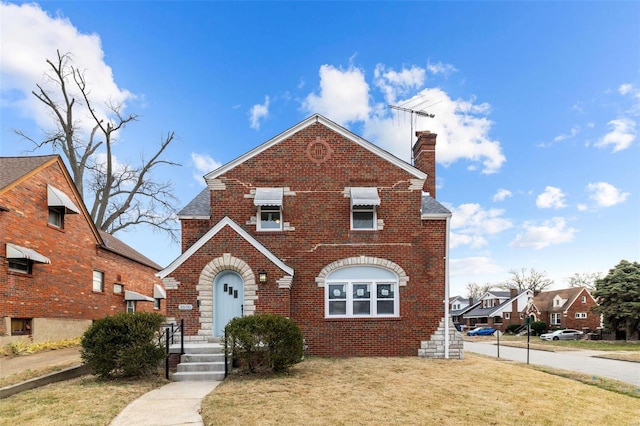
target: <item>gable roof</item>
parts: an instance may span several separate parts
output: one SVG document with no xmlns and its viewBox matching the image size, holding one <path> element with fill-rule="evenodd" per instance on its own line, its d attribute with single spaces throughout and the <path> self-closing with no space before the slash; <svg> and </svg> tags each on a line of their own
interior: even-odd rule
<svg viewBox="0 0 640 426">
<path fill-rule="evenodd" d="M 159 271 L 162 267 L 113 236 L 97 228 L 86 208 L 82 198 L 71 178 L 65 165 L 60 156 L 56 155 L 12 157 L 0 157 L 0 195 L 52 165 L 58 163 L 70 190 L 74 193 L 75 198 L 79 201 L 78 206 L 63 192 L 47 185 L 47 190 L 53 189 L 56 195 L 63 198 L 62 204 L 72 210 L 79 209 L 78 213 L 83 215 L 96 239 L 98 246 L 136 262 L 150 267 Z"/>
<path fill-rule="evenodd" d="M 205 180 L 214 179 L 231 170 L 240 164 L 252 158 L 275 145 L 287 139 L 296 133 L 314 124 L 319 123 L 333 131 L 361 146 L 363 148 L 379 156 L 394 165 L 408 172 L 418 179 L 426 179 L 427 174 L 409 164 L 348 130 L 323 116 L 319 114 L 314 114 L 259 146 L 204 176 Z"/>
<path fill-rule="evenodd" d="M 520 290 L 514 297 L 510 297 L 510 291 L 489 291 L 480 299 L 478 304 L 474 304 L 474 308 L 465 314 L 466 318 L 476 317 L 474 318 L 483 317 L 491 317 L 501 313 L 504 308 L 510 305 L 513 301 L 518 299 L 524 295 L 528 297 L 534 293 L 530 290 Z M 501 299 L 506 297 L 506 300 L 495 306 L 487 308 L 483 308 L 480 302 L 488 295 L 492 295 Z"/>
<path fill-rule="evenodd" d="M 423 192 L 422 196 L 421 207 L 421 219 L 441 219 L 451 217 L 452 215 L 451 211 L 450 211 L 437 201 L 428 194 Z"/>
<path fill-rule="evenodd" d="M 199 194 L 177 213 L 178 218 L 183 219 L 210 219 L 210 188 L 204 188 Z"/>
<path fill-rule="evenodd" d="M 584 287 L 572 287 L 570 288 L 541 292 L 538 295 L 534 296 L 534 303 L 537 309 L 548 312 L 560 312 L 565 311 L 573 304 L 580 294 L 584 291 L 591 297 L 590 293 Z M 554 306 L 553 301 L 556 296 L 560 296 L 563 300 L 568 300 L 560 306 Z"/>
<path fill-rule="evenodd" d="M 219 232 L 223 229 L 228 226 L 236 232 L 241 237 L 261 253 L 273 263 L 290 276 L 294 276 L 294 269 L 287 265 L 257 240 L 231 219 L 227 215 L 204 235 L 163 270 L 155 274 L 162 279 L 169 275 Z"/>
</svg>

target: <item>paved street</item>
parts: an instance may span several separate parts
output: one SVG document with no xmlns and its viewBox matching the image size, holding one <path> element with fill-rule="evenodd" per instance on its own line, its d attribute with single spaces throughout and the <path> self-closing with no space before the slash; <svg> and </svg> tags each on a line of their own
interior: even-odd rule
<svg viewBox="0 0 640 426">
<path fill-rule="evenodd" d="M 633 384 L 640 389 L 640 363 L 612 360 L 593 357 L 593 355 L 607 352 L 586 350 L 554 352 L 535 350 L 529 350 L 529 362 L 532 364 L 545 366 L 584 373 L 591 375 L 605 377 Z M 497 357 L 497 347 L 495 342 L 470 342 L 464 341 L 464 351 Z M 523 348 L 517 348 L 500 345 L 500 358 L 527 363 L 527 350 Z"/>
</svg>

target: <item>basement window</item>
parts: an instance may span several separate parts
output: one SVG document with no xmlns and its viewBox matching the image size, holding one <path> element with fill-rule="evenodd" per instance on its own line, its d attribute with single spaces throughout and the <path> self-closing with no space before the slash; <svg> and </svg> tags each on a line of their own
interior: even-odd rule
<svg viewBox="0 0 640 426">
<path fill-rule="evenodd" d="M 11 335 L 32 335 L 32 318 L 11 318 Z"/>
</svg>

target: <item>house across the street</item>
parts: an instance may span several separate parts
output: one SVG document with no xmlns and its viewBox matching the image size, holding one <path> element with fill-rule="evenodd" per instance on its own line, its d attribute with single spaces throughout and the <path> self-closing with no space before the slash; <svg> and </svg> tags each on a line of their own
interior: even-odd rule
<svg viewBox="0 0 640 426">
<path fill-rule="evenodd" d="M 159 274 L 167 289 L 167 315 L 175 321 L 185 320 L 185 340 L 196 343 L 222 336 L 227 322 L 235 317 L 260 313 L 276 313 L 292 318 L 303 330 L 307 353 L 320 356 L 422 356 L 444 357 L 446 340 L 450 357 L 462 357 L 462 344 L 451 323 L 445 323 L 445 306 L 448 271 L 448 241 L 450 212 L 436 200 L 435 173 L 435 134 L 419 131 L 413 150 L 414 166 L 405 162 L 320 115 L 314 115 L 205 176 L 206 188 L 181 210 L 182 254 Z"/>
<path fill-rule="evenodd" d="M 161 282 L 155 275 L 161 267 L 116 238 L 96 228 L 64 164 L 58 155 L 24 157 L 0 157 L 0 344 L 27 339 L 37 342 L 80 337 L 93 320 L 118 312 L 139 310 L 165 312 L 165 292 Z"/>
</svg>

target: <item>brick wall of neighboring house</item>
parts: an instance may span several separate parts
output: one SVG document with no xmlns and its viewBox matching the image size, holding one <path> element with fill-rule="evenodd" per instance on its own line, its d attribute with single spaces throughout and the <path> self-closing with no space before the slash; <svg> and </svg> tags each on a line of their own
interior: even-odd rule
<svg viewBox="0 0 640 426">
<path fill-rule="evenodd" d="M 583 289 L 574 302 L 567 311 L 567 313 L 562 315 L 561 322 L 563 328 L 570 328 L 580 330 L 587 329 L 591 331 L 597 329 L 600 325 L 600 315 L 597 313 L 592 311 L 591 308 L 598 305 L 585 288 Z M 577 318 L 574 316 L 578 313 L 586 313 L 587 317 L 585 318 Z M 585 304 L 581 300 L 582 296 L 585 296 Z"/>
<path fill-rule="evenodd" d="M 0 204 L 7 210 L 0 212 L 0 256 L 0 316 L 6 320 L 10 318 L 25 318 L 83 320 L 94 320 L 113 313 L 125 311 L 124 293 L 114 295 L 114 283 L 123 284 L 125 290 L 130 290 L 153 297 L 154 284 L 162 284 L 155 274 L 157 269 L 139 263 L 97 246 L 98 240 L 85 214 L 65 214 L 63 230 L 48 224 L 47 183 L 63 192 L 79 207 L 83 204 L 70 188 L 60 161 L 52 164 L 15 186 L 0 194 Z M 6 242 L 29 248 L 49 258 L 50 264 L 33 263 L 32 274 L 9 271 L 6 255 Z M 104 292 L 93 292 L 93 270 L 104 272 Z M 136 302 L 136 310 L 154 311 L 152 302 Z M 35 328 L 32 335 L 40 340 L 44 339 Z M 159 311 L 165 313 L 164 300 Z"/>
<path fill-rule="evenodd" d="M 322 356 L 416 355 L 421 341 L 429 340 L 443 315 L 446 243 L 446 220 L 421 220 L 422 188 L 415 188 L 415 176 L 321 124 L 312 124 L 260 153 L 243 161 L 218 177 L 210 199 L 210 222 L 199 219 L 182 219 L 183 251 L 189 247 L 222 219 L 227 216 L 295 271 L 290 288 L 280 288 L 276 281 L 284 272 L 229 228 L 219 233 L 170 274 L 169 278 L 178 282 L 177 289 L 168 288 L 168 316 L 187 319 L 187 334 L 197 334 L 201 314 L 197 311 L 181 311 L 176 308 L 181 303 L 197 304 L 197 281 L 205 265 L 226 253 L 242 259 L 254 271 L 265 270 L 270 278 L 266 284 L 258 283 L 255 313 L 276 312 L 290 317 L 302 328 L 309 353 Z M 400 316 L 391 318 L 325 318 L 325 288 L 319 286 L 317 279 L 323 269 L 334 262 L 362 256 L 392 262 L 402 268 L 408 278 L 406 286 L 399 286 Z M 382 229 L 374 231 L 350 231 L 350 198 L 344 189 L 349 187 L 377 187 L 381 202 L 377 210 L 377 219 L 384 222 Z M 286 187 L 283 203 L 284 231 L 258 232 L 255 225 L 256 207 L 250 191 L 260 187 Z M 315 141 L 323 141 L 329 149 L 329 159 L 321 162 L 310 159 L 309 148 Z M 430 164 L 430 173 L 434 176 L 435 164 Z"/>
</svg>

